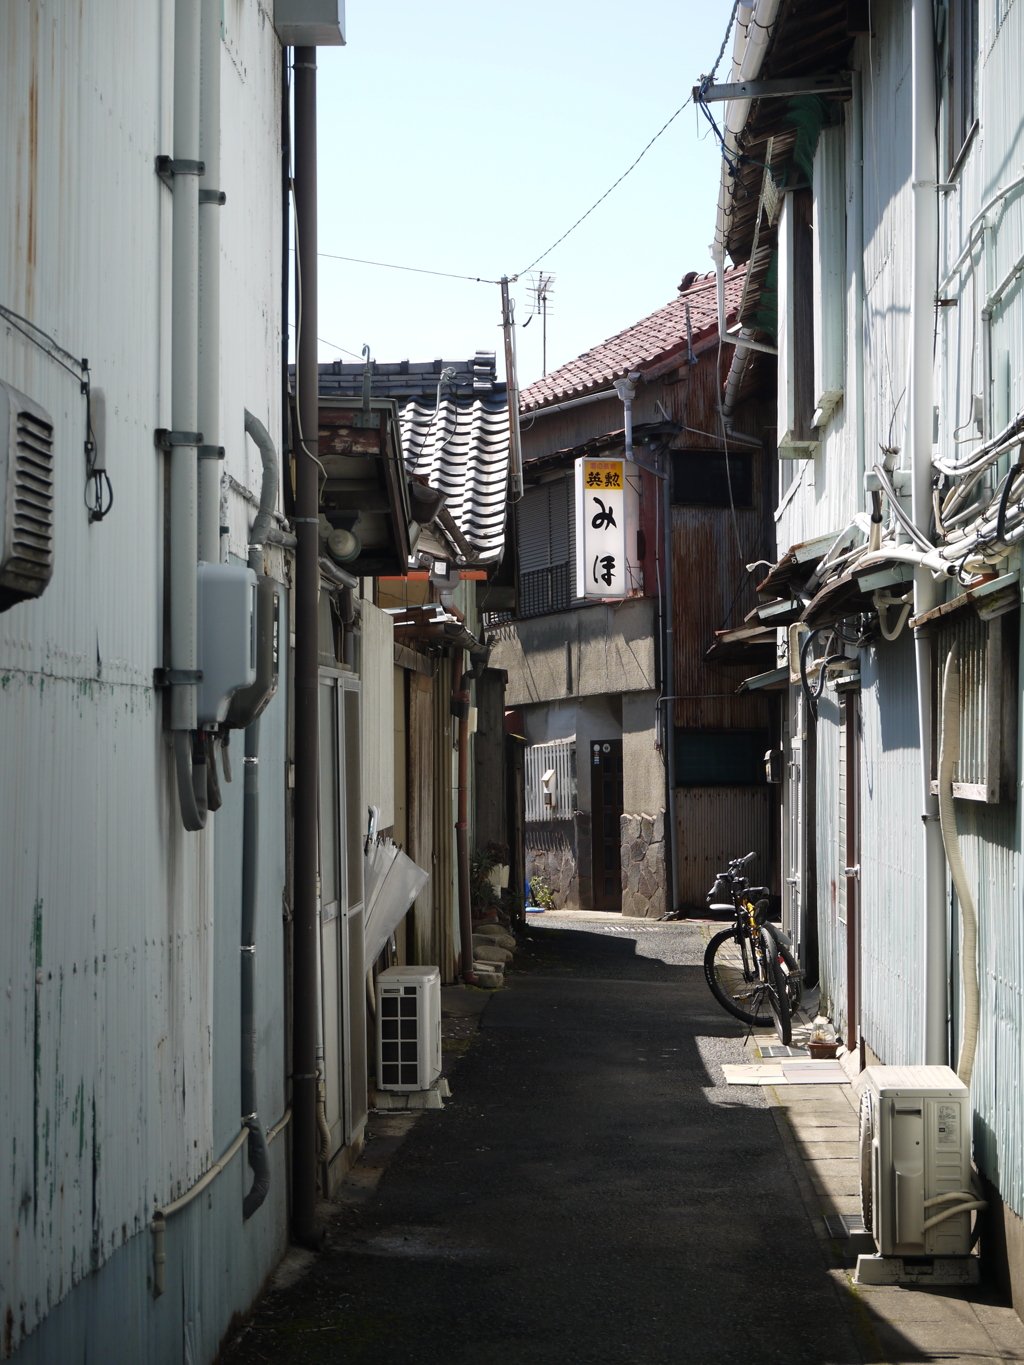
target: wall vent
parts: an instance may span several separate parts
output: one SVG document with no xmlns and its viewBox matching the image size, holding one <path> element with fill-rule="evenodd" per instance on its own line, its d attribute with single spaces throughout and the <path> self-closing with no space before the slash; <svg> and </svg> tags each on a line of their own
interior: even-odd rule
<svg viewBox="0 0 1024 1365">
<path fill-rule="evenodd" d="M 43 408 L 18 390 L 0 380 L 0 558 L 0 612 L 25 599 L 40 596 L 53 576 L 53 422 Z"/>
</svg>

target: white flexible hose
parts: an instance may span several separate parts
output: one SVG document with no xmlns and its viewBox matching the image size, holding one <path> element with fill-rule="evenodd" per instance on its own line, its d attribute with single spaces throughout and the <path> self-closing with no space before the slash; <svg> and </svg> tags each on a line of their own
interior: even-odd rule
<svg viewBox="0 0 1024 1365">
<path fill-rule="evenodd" d="M 957 1069 L 958 1078 L 966 1085 L 970 1085 L 977 1043 L 979 1012 L 979 994 L 977 970 L 977 910 L 962 857 L 956 823 L 953 789 L 953 771 L 959 756 L 959 675 L 955 646 L 950 651 L 945 664 L 942 691 L 942 722 L 938 774 L 940 827 L 945 854 L 960 907 L 962 926 L 963 1034 Z"/>
</svg>

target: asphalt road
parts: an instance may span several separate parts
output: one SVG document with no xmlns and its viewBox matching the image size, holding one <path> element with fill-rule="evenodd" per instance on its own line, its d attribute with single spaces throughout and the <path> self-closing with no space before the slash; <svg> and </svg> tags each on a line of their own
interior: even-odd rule
<svg viewBox="0 0 1024 1365">
<path fill-rule="evenodd" d="M 340 1215 L 314 1268 L 293 1289 L 270 1295 L 225 1360 L 438 1365 L 715 1365 L 844 1365 L 864 1359 L 792 1176 L 772 1115 L 760 1090 L 724 1086 L 721 1063 L 742 1060 L 742 1029 L 716 1006 L 703 980 L 701 929 L 688 925 L 631 929 L 613 923 L 533 930 L 506 989 L 491 1000 L 476 1034 L 450 1077 L 454 1094 L 443 1112 L 426 1113 L 395 1155 L 370 1203 Z"/>
</svg>

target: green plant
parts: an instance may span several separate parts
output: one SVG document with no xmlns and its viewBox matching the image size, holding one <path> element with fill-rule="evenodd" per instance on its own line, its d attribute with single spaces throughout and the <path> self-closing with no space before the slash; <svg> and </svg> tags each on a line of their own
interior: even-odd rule
<svg viewBox="0 0 1024 1365">
<path fill-rule="evenodd" d="M 544 910 L 551 910 L 555 908 L 552 891 L 544 879 L 540 877 L 535 877 L 530 881 L 531 897 L 533 904 Z"/>
<path fill-rule="evenodd" d="M 470 858 L 470 887 L 472 908 L 475 913 L 488 912 L 497 908 L 500 903 L 500 894 L 491 879 L 491 875 L 498 863 L 496 859 L 488 853 L 478 852 Z"/>
</svg>

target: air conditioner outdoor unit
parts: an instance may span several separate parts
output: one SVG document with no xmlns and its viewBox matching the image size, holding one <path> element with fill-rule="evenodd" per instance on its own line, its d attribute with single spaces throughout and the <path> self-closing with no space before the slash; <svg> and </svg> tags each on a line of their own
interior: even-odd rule
<svg viewBox="0 0 1024 1365">
<path fill-rule="evenodd" d="M 417 1091 L 429 1089 L 441 1072 L 441 1031 L 440 978 L 438 966 L 406 966 L 389 968 L 377 977 L 377 1085 L 380 1090 Z"/>
<path fill-rule="evenodd" d="M 971 1252 L 971 1210 L 985 1206 L 976 1193 L 971 1162 L 971 1111 L 969 1089 L 946 1066 L 869 1067 L 860 1076 L 860 1166 L 863 1221 L 880 1255 L 858 1259 L 858 1280 L 863 1283 L 887 1283 L 928 1278 L 933 1283 L 973 1280 L 977 1266 Z M 939 1262 L 936 1258 L 965 1258 L 959 1262 Z M 884 1265 L 885 1257 L 900 1264 Z"/>
</svg>

